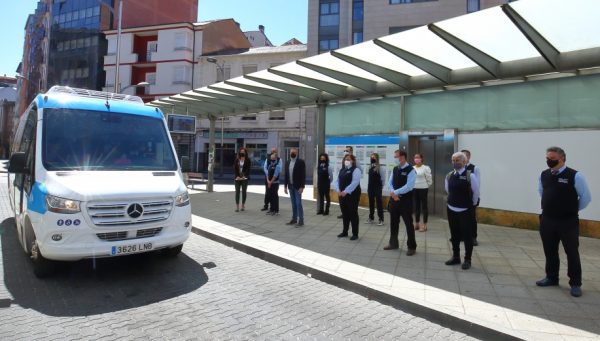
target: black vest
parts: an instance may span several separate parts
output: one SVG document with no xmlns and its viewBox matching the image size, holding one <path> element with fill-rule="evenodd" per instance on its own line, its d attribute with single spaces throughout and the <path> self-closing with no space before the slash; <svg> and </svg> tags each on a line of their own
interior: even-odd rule
<svg viewBox="0 0 600 341">
<path fill-rule="evenodd" d="M 409 165 L 402 169 L 398 166 L 394 167 L 393 172 L 392 185 L 393 183 L 393 190 L 396 190 L 406 185 L 408 178 L 408 174 L 415 169 L 409 164 Z M 413 190 L 401 195 L 401 200 L 407 200 L 412 198 Z"/>
<path fill-rule="evenodd" d="M 319 161 L 320 162 L 317 168 L 317 177 L 318 181 L 317 184 L 319 188 L 325 188 L 329 187 L 330 183 L 329 174 L 329 167 L 328 163 Z"/>
<path fill-rule="evenodd" d="M 470 163 L 469 165 L 464 168 L 469 171 L 473 174 L 475 173 L 475 167 L 476 167 L 475 165 Z"/>
<path fill-rule="evenodd" d="M 557 175 L 552 175 L 551 170 L 547 169 L 541 173 L 540 179 L 542 187 L 542 215 L 555 218 L 570 218 L 578 216 L 579 206 L 579 198 L 575 186 L 575 176 L 577 171 L 567 167 L 564 171 Z"/>
<path fill-rule="evenodd" d="M 380 167 L 371 166 L 369 169 L 368 178 L 368 186 L 369 190 L 380 190 L 383 186 L 383 184 L 381 180 Z"/>
<path fill-rule="evenodd" d="M 269 180 L 270 179 L 274 176 L 275 171 L 280 160 L 278 157 L 276 160 L 273 160 L 269 159 L 268 162 L 269 162 L 267 166 L 268 176 Z M 275 177 L 277 178 L 274 178 L 274 181 L 278 181 L 279 177 Z"/>
<path fill-rule="evenodd" d="M 352 181 L 352 177 L 353 173 L 356 168 L 354 165 L 353 167 L 349 168 L 344 167 L 340 170 L 338 178 L 339 186 L 339 190 L 343 192 L 346 188 L 346 187 L 350 185 Z"/>
<path fill-rule="evenodd" d="M 463 173 L 457 175 L 452 172 L 448 178 L 448 197 L 447 199 L 448 205 L 459 208 L 469 208 L 473 207 L 472 196 L 472 191 L 470 181 L 467 177 L 468 173 L 468 169 L 464 169 Z"/>
</svg>

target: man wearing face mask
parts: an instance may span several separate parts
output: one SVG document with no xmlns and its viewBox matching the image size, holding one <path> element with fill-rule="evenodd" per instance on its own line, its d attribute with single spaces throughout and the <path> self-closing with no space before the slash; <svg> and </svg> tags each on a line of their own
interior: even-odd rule
<svg viewBox="0 0 600 341">
<path fill-rule="evenodd" d="M 353 147 L 349 145 L 347 147 L 346 145 L 344 152 L 344 156 L 342 160 L 342 164 L 341 169 L 345 168 L 344 167 L 344 160 L 347 154 L 348 155 L 353 155 Z M 359 160 L 355 158 L 356 167 L 360 170 L 361 174 L 362 174 L 363 170 L 362 166 Z M 343 218 L 343 214 L 336 217 L 339 219 L 341 219 Z M 341 206 L 340 209 L 341 211 Z"/>
<path fill-rule="evenodd" d="M 479 195 L 479 185 L 477 177 L 465 168 L 467 162 L 467 158 L 465 154 L 461 152 L 457 152 L 452 155 L 452 162 L 454 170 L 447 174 L 445 181 L 445 189 L 448 194 L 447 201 L 447 208 L 448 222 L 450 230 L 453 256 L 444 264 L 449 265 L 461 264 L 460 253 L 460 241 L 464 240 L 465 254 L 461 269 L 468 270 L 471 266 L 471 260 L 473 248 L 472 230 L 474 222 L 473 221 L 472 209 L 478 201 Z"/>
<path fill-rule="evenodd" d="M 344 158 L 344 166 L 340 171 L 337 179 L 335 183 L 335 189 L 338 194 L 340 205 L 343 215 L 343 231 L 338 236 L 338 238 L 347 237 L 350 224 L 352 227 L 352 235 L 350 240 L 358 240 L 359 227 L 358 204 L 360 199 L 361 191 L 360 183 L 361 171 L 356 166 L 356 158 L 352 155 L 346 155 Z"/>
<path fill-rule="evenodd" d="M 301 198 L 305 185 L 306 172 L 304 160 L 300 159 L 298 156 L 298 152 L 297 148 L 292 148 L 290 151 L 290 159 L 286 164 L 286 169 L 284 191 L 287 195 L 289 190 L 293 213 L 292 220 L 285 225 L 296 225 L 296 227 L 300 227 L 304 225 L 304 220 L 302 202 Z"/>
<path fill-rule="evenodd" d="M 278 156 L 276 151 L 271 153 L 271 154 L 268 160 L 267 175 L 267 185 L 268 193 L 267 191 L 268 203 L 270 206 L 270 210 L 265 214 L 275 216 L 279 215 L 279 199 L 278 194 L 279 182 L 279 178 L 281 171 L 282 167 Z"/>
<path fill-rule="evenodd" d="M 567 257 L 570 294 L 575 297 L 581 297 L 582 274 L 580 258 L 578 249 L 579 243 L 579 223 L 578 212 L 586 208 L 591 201 L 591 195 L 585 179 L 581 173 L 566 166 L 566 155 L 563 149 L 558 147 L 551 147 L 546 150 L 546 161 L 548 168 L 541 173 L 538 182 L 538 191 L 541 197 L 542 214 L 540 216 L 540 234 L 546 259 L 545 271 L 547 276 L 535 284 L 542 287 L 551 286 L 557 286 L 559 282 L 559 268 L 560 264 L 558 248 L 561 241 Z"/>
<path fill-rule="evenodd" d="M 400 217 L 404 220 L 407 236 L 407 250 L 406 255 L 411 256 L 415 254 L 417 245 L 416 243 L 414 226 L 412 219 L 413 197 L 413 190 L 416 178 L 416 173 L 413 167 L 407 161 L 407 152 L 396 149 L 394 158 L 395 166 L 388 180 L 388 187 L 391 189 L 388 207 L 390 214 L 390 237 L 389 244 L 383 248 L 386 250 L 399 249 L 398 233 L 399 231 Z"/>
</svg>

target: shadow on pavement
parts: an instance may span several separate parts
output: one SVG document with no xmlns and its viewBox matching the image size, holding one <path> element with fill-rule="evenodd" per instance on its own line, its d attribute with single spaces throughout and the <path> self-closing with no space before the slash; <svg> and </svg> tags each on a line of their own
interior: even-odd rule
<svg viewBox="0 0 600 341">
<path fill-rule="evenodd" d="M 164 258 L 158 252 L 154 253 L 102 259 L 60 263 L 56 274 L 49 278 L 39 279 L 34 276 L 31 263 L 18 241 L 14 219 L 10 218 L 3 221 L 0 226 L 5 286 L 14 300 L 10 303 L 51 316 L 85 316 L 118 311 L 151 304 L 179 296 L 194 291 L 208 282 L 208 277 L 202 265 L 182 253 L 176 258 Z"/>
<path fill-rule="evenodd" d="M 418 234 L 418 253 L 412 257 L 404 257 L 405 250 L 383 251 L 389 237 L 389 220 L 382 226 L 364 224 L 368 211 L 360 210 L 360 239 L 353 243 L 344 238 L 340 239 L 335 237 L 342 229 L 342 220 L 335 217 L 340 213 L 339 206 L 331 206 L 330 217 L 316 216 L 315 201 L 303 200 L 305 226 L 299 229 L 285 225 L 291 217 L 290 199 L 286 197 L 280 197 L 280 217 L 271 217 L 260 211 L 263 205 L 263 195 L 249 192 L 245 212 L 234 213 L 235 204 L 233 192 L 212 192 L 192 195 L 192 212 L 200 217 L 281 242 L 339 260 L 339 268 L 331 268 L 334 272 L 341 267 L 353 264 L 369 268 L 362 279 L 368 281 L 374 279 L 366 277 L 376 272 L 382 272 L 476 300 L 496 305 L 499 310 L 482 312 L 507 317 L 500 307 L 586 331 L 596 334 L 600 334 L 600 304 L 600 293 L 588 282 L 582 300 L 574 300 L 569 296 L 565 278 L 559 288 L 537 288 L 534 283 L 543 273 L 543 268 L 524 267 L 519 258 L 506 258 L 507 253 L 525 251 L 543 257 L 540 243 L 531 231 L 509 230 L 509 235 L 533 238 L 531 242 L 523 241 L 518 245 L 505 236 L 504 228 L 481 230 L 488 236 L 487 241 L 476 249 L 474 268 L 466 271 L 444 265 L 450 254 L 446 221 L 438 221 L 437 226 L 431 226 L 427 234 Z M 428 302 L 444 304 L 444 298 L 436 299 L 434 294 L 447 295 L 430 291 L 425 294 Z M 400 231 L 400 243 L 405 247 L 404 226 L 401 222 Z M 507 324 L 514 322 L 504 318 L 494 318 Z M 591 270 L 585 275 L 597 279 Z M 457 307 L 462 310 L 462 305 L 458 297 Z M 313 264 L 318 264 L 319 258 L 314 258 Z M 386 211 L 384 219 L 390 219 Z M 543 266 L 543 258 L 537 259 Z M 564 275 L 566 263 L 561 269 Z M 524 319 L 518 323 L 529 323 Z M 386 282 L 388 288 L 393 284 Z"/>
</svg>

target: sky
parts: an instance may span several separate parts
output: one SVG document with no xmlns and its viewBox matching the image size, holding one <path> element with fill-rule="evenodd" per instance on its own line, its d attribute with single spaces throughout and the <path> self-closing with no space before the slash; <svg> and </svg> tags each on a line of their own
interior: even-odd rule
<svg viewBox="0 0 600 341">
<path fill-rule="evenodd" d="M 266 35 L 274 45 L 279 45 L 292 38 L 296 38 L 305 43 L 307 34 L 307 0 L 256 0 L 252 1 L 242 0 L 199 0 L 199 10 L 198 21 L 217 19 L 233 18 L 240 24 L 243 31 L 258 30 L 258 25 L 264 25 Z M 14 76 L 19 63 L 21 59 L 24 40 L 24 28 L 28 15 L 33 13 L 37 5 L 38 0 L 0 0 L 0 61 L 0 75 Z"/>
</svg>

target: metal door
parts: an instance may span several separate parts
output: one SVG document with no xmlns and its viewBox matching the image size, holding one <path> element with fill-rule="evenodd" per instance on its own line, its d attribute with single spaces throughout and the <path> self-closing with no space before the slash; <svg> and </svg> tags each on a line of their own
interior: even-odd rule
<svg viewBox="0 0 600 341">
<path fill-rule="evenodd" d="M 454 149 L 454 143 L 453 139 L 449 139 L 444 135 L 430 135 L 426 136 L 410 136 L 409 140 L 410 160 L 416 152 L 422 154 L 424 159 L 424 163 L 430 167 L 432 172 L 433 184 L 429 189 L 428 196 L 428 200 L 429 214 L 444 217 L 446 216 L 446 194 L 444 186 L 446 174 L 451 170 L 451 156 Z"/>
</svg>

